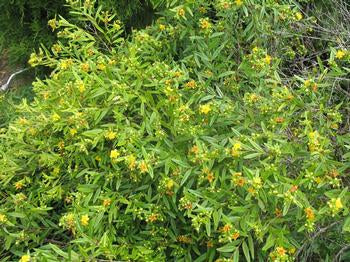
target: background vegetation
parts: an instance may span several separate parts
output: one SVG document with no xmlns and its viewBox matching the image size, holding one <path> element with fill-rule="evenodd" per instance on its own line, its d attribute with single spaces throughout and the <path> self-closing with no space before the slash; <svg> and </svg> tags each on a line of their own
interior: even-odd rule
<svg viewBox="0 0 350 262">
<path fill-rule="evenodd" d="M 46 77 L 39 77 L 33 84 L 34 95 L 21 90 L 5 94 L 0 101 L 1 119 L 0 144 L 0 258 L 4 261 L 263 261 L 348 261 L 350 257 L 349 177 L 350 163 L 349 61 L 349 27 L 345 22 L 349 17 L 349 5 L 344 1 L 196 0 L 153 1 L 147 2 L 105 2 L 71 0 L 63 11 L 53 10 L 52 15 L 40 15 L 48 20 L 47 31 L 43 32 L 43 45 L 30 41 L 37 51 L 30 56 L 29 63 L 34 68 L 45 67 L 49 73 Z M 28 98 L 18 102 L 17 95 Z M 60 11 L 63 17 L 55 16 Z"/>
<path fill-rule="evenodd" d="M 2 29 L 0 33 L 0 50 L 5 49 L 8 51 L 9 59 L 12 65 L 24 64 L 27 63 L 30 53 L 42 43 L 48 46 L 52 45 L 56 38 L 54 33 L 49 27 L 47 23 L 49 20 L 61 15 L 65 17 L 69 15 L 65 0 L 50 0 L 46 1 L 38 0 L 14 0 L 12 1 L 0 1 L 0 8 L 2 11 L 0 18 L 0 26 Z M 133 27 L 141 27 L 151 22 L 153 11 L 151 3 L 146 0 L 104 0 L 96 3 L 104 7 L 105 9 L 115 13 L 122 22 L 128 27 L 128 32 Z"/>
</svg>

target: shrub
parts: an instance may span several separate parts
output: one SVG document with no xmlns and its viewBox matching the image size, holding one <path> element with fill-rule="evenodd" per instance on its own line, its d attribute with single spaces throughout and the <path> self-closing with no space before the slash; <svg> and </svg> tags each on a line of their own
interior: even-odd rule
<svg viewBox="0 0 350 262">
<path fill-rule="evenodd" d="M 3 30 L 0 34 L 0 53 L 2 48 L 7 48 L 11 64 L 25 64 L 29 56 L 33 49 L 37 49 L 41 43 L 50 46 L 56 41 L 55 36 L 47 25 L 48 21 L 59 15 L 67 17 L 68 13 L 65 0 L 55 0 L 51 1 L 31 0 L 28 1 L 17 0 L 13 1 L 0 1 L 0 7 L 2 14 L 0 17 L 0 26 Z M 132 0 L 106 0 L 98 2 L 102 4 L 105 10 L 114 11 L 120 20 L 127 24 L 129 28 L 135 27 L 143 27 L 152 21 L 153 13 L 152 5 L 148 1 Z"/>
<path fill-rule="evenodd" d="M 53 69 L 51 77 L 32 83 L 37 97 L 31 104 L 23 103 L 17 108 L 19 115 L 0 136 L 0 179 L 1 193 L 0 212 L 1 258 L 11 260 L 22 256 L 22 261 L 71 261 L 112 259 L 139 261 L 291 261 L 295 258 L 318 260 L 346 255 L 342 247 L 349 237 L 347 176 L 350 162 L 347 151 L 350 146 L 346 116 L 348 97 L 339 94 L 346 91 L 332 81 L 347 74 L 350 54 L 346 49 L 329 48 L 326 62 L 316 58 L 317 64 L 295 76 L 286 76 L 283 72 L 291 57 L 286 54 L 292 39 L 296 42 L 302 38 L 310 22 L 292 1 L 199 1 L 174 1 L 168 4 L 161 17 L 149 28 L 134 31 L 130 38 L 123 39 L 123 25 L 111 15 L 94 6 L 94 1 L 70 1 L 72 13 L 80 23 L 80 27 L 63 19 L 50 21 L 50 26 L 58 32 L 59 41 L 49 50 L 43 47 L 29 59 L 32 66 L 43 65 Z M 335 237 L 333 229 L 340 229 L 337 233 L 340 245 L 324 242 L 322 247 L 309 247 L 309 243 L 321 236 Z M 288 32 L 276 38 L 278 32 Z"/>
<path fill-rule="evenodd" d="M 65 1 L 45 1 L 35 0 L 25 1 L 17 0 L 15 1 L 1 1 L 0 8 L 2 13 L 0 17 L 0 25 L 2 29 L 1 36 L 2 34 L 3 39 L 1 39 L 2 44 L 8 49 L 11 63 L 25 63 L 28 59 L 28 55 L 34 48 L 38 48 L 41 42 L 51 46 L 54 42 L 54 35 L 50 33 L 50 31 L 47 25 L 47 21 L 58 13 L 65 14 L 65 11 L 63 7 Z"/>
<path fill-rule="evenodd" d="M 27 101 L 32 101 L 33 96 L 33 92 L 32 91 L 31 86 L 25 86 L 21 83 L 22 87 L 7 93 L 1 93 L 0 96 L 0 113 L 1 111 L 0 120 L 0 130 L 1 128 L 5 128 L 8 126 L 9 122 L 17 118 L 16 107 L 17 106 L 21 103 L 24 97 L 25 97 L 29 100 Z"/>
</svg>

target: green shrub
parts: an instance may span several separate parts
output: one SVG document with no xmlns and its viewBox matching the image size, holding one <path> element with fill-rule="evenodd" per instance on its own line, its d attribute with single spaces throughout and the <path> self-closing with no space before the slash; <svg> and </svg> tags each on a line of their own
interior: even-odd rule
<svg viewBox="0 0 350 262">
<path fill-rule="evenodd" d="M 0 130 L 1 128 L 5 128 L 7 127 L 9 122 L 17 118 L 18 117 L 16 113 L 16 106 L 17 106 L 22 102 L 23 98 L 24 97 L 25 97 L 30 101 L 31 101 L 33 97 L 33 93 L 31 87 L 32 86 L 21 86 L 23 87 L 10 91 L 12 92 L 2 93 L 0 95 Z"/>
<path fill-rule="evenodd" d="M 27 1 L 19 0 L 14 1 L 1 1 L 0 4 L 1 13 L 0 20 L 1 34 L 3 38 L 1 43 L 8 49 L 11 62 L 12 64 L 21 63 L 25 63 L 28 59 L 28 55 L 34 48 L 38 48 L 40 43 L 44 43 L 48 45 L 52 45 L 55 39 L 53 34 L 51 34 L 46 22 L 58 13 L 65 14 L 64 5 L 64 0 L 54 1 L 31 0 Z"/>
<path fill-rule="evenodd" d="M 36 0 L 15 0 L 13 1 L 0 1 L 0 8 L 2 12 L 0 18 L 0 26 L 2 29 L 0 35 L 0 54 L 3 47 L 7 49 L 11 64 L 22 64 L 26 63 L 31 52 L 39 47 L 41 43 L 51 47 L 55 40 L 55 36 L 47 25 L 49 20 L 59 15 L 67 17 L 68 13 L 65 0 L 52 0 L 48 1 Z M 135 27 L 144 27 L 152 21 L 153 13 L 152 5 L 148 1 L 132 0 L 104 0 L 99 2 L 103 6 L 105 10 L 113 11 L 118 17 L 122 21 L 127 24 L 129 28 Z"/>
<path fill-rule="evenodd" d="M 32 66 L 43 65 L 53 69 L 51 77 L 33 82 L 36 98 L 32 103 L 23 103 L 17 107 L 18 116 L 0 135 L 0 224 L 0 256 L 2 260 L 43 261 L 101 261 L 106 260 L 153 261 L 291 261 L 297 258 L 318 261 L 347 255 L 342 248 L 349 239 L 348 182 L 350 136 L 346 132 L 350 126 L 347 122 L 348 98 L 339 92 L 346 92 L 334 79 L 347 75 L 350 56 L 348 50 L 329 48 L 326 62 L 319 58 L 313 66 L 299 75 L 287 76 L 285 67 L 293 57 L 287 54 L 293 39 L 297 43 L 306 32 L 310 21 L 304 17 L 293 1 L 264 1 L 258 0 L 214 1 L 200 0 L 196 1 L 172 1 L 153 25 L 141 30 L 135 30 L 130 38 L 123 39 L 123 25 L 112 16 L 95 7 L 94 1 L 71 1 L 72 14 L 80 26 L 63 19 L 49 21 L 50 26 L 57 31 L 58 41 L 50 50 L 43 47 L 29 59 Z"/>
</svg>

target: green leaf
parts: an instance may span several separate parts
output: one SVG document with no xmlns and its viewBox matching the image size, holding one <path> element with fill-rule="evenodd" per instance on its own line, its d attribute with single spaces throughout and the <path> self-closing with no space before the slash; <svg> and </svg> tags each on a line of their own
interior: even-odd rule
<svg viewBox="0 0 350 262">
<path fill-rule="evenodd" d="M 243 241 L 242 246 L 243 252 L 245 256 L 247 262 L 250 262 L 250 256 L 248 247 L 245 241 Z"/>
<path fill-rule="evenodd" d="M 342 229 L 343 232 L 350 232 L 350 216 L 349 216 L 345 219 Z"/>
<path fill-rule="evenodd" d="M 217 251 L 223 253 L 229 253 L 234 251 L 232 250 L 235 250 L 237 246 L 237 241 L 231 243 L 229 243 L 219 248 L 217 248 Z"/>
<path fill-rule="evenodd" d="M 181 186 L 184 185 L 191 174 L 192 173 L 192 169 L 188 169 L 190 170 L 187 170 L 182 179 L 180 184 Z"/>
<path fill-rule="evenodd" d="M 27 217 L 26 214 L 17 212 L 9 212 L 8 215 L 12 217 L 21 218 L 26 218 Z"/>
<path fill-rule="evenodd" d="M 236 248 L 236 250 L 233 255 L 233 262 L 239 262 L 239 248 Z"/>
<path fill-rule="evenodd" d="M 246 155 L 242 158 L 247 159 L 251 159 L 256 158 L 262 155 L 262 153 L 254 153 Z"/>
<path fill-rule="evenodd" d="M 249 233 L 248 238 L 248 243 L 250 251 L 251 256 L 254 261 L 255 256 L 254 247 L 254 243 L 251 235 Z"/>
<path fill-rule="evenodd" d="M 206 233 L 207 231 L 207 236 L 210 236 L 211 234 L 211 221 L 209 220 L 205 223 Z"/>
<path fill-rule="evenodd" d="M 102 133 L 104 131 L 101 129 L 95 129 L 93 130 L 89 130 L 82 133 L 82 135 L 90 138 L 94 138 Z"/>
<path fill-rule="evenodd" d="M 269 234 L 268 238 L 267 239 L 263 248 L 262 249 L 263 251 L 267 251 L 270 248 L 275 244 L 275 239 L 273 235 L 274 234 Z"/>
<path fill-rule="evenodd" d="M 283 211 L 283 216 L 287 215 L 288 212 L 291 204 L 291 202 L 292 201 L 288 200 L 286 202 L 285 200 Z"/>
</svg>

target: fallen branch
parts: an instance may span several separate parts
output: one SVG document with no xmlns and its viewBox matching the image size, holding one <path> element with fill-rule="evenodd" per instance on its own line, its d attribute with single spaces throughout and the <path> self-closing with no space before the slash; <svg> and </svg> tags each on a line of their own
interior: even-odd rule
<svg viewBox="0 0 350 262">
<path fill-rule="evenodd" d="M 26 69 L 22 69 L 12 74 L 9 78 L 7 82 L 8 83 L 6 83 L 0 87 L 1 92 L 2 91 L 6 91 L 9 87 L 11 80 L 17 75 L 25 71 L 29 70 L 29 68 L 24 68 Z"/>
</svg>

